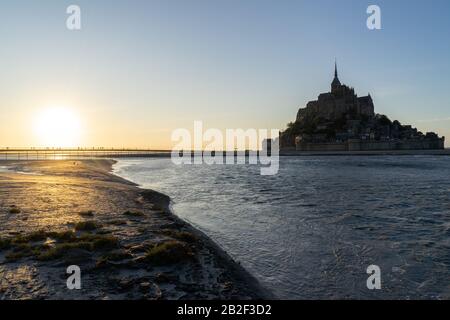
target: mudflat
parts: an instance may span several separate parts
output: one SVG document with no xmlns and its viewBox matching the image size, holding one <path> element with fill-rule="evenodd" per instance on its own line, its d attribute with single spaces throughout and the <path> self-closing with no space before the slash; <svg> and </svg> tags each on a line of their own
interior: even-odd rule
<svg viewBox="0 0 450 320">
<path fill-rule="evenodd" d="M 270 298 L 271 294 L 260 286 L 258 282 L 205 235 L 172 214 L 169 207 L 170 197 L 157 192 L 142 189 L 130 182 L 110 173 L 114 160 L 96 160 L 70 161 L 0 161 L 0 270 L 0 299 L 251 299 Z M 67 268 L 72 265 L 79 266 L 81 273 L 81 289 L 68 289 L 67 284 Z"/>
</svg>

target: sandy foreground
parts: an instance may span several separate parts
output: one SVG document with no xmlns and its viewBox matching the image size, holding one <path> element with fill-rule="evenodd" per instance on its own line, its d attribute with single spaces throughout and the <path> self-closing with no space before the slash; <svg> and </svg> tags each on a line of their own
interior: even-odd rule
<svg viewBox="0 0 450 320">
<path fill-rule="evenodd" d="M 257 281 L 204 235 L 172 214 L 169 209 L 170 198 L 154 191 L 141 189 L 133 184 L 110 173 L 113 160 L 84 160 L 80 161 L 60 161 L 0 162 L 0 299 L 247 299 L 270 298 L 270 294 L 259 285 Z M 66 283 L 69 276 L 66 269 L 69 265 L 78 265 L 81 270 L 81 290 L 69 290 Z"/>
</svg>

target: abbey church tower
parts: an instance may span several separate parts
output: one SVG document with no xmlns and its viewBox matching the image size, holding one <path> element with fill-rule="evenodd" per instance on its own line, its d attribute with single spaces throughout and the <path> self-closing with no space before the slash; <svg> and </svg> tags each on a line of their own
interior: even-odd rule
<svg viewBox="0 0 450 320">
<path fill-rule="evenodd" d="M 353 114 L 362 115 L 370 118 L 374 116 L 374 105 L 371 96 L 358 97 L 355 93 L 354 89 L 340 82 L 338 75 L 337 63 L 335 61 L 334 78 L 331 84 L 331 91 L 329 92 L 320 94 L 317 100 L 314 100 L 307 103 L 306 107 L 299 110 L 297 116 L 297 121 L 301 121 L 309 116 L 313 114 L 317 117 L 333 121 L 341 118 L 347 114 Z"/>
<path fill-rule="evenodd" d="M 341 85 L 340 81 L 339 81 L 337 68 L 337 64 L 335 61 L 335 69 L 334 78 L 331 85 L 331 92 L 333 93 L 338 91 Z"/>
</svg>

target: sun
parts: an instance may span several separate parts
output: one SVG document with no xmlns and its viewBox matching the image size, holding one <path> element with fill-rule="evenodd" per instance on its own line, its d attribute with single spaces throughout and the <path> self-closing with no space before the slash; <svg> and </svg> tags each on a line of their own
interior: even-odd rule
<svg viewBox="0 0 450 320">
<path fill-rule="evenodd" d="M 78 116 L 72 109 L 65 107 L 50 107 L 45 109 L 37 115 L 34 121 L 34 128 L 36 136 L 40 146 L 47 147 L 57 147 L 66 148 L 79 146 L 81 141 L 81 124 Z"/>
</svg>

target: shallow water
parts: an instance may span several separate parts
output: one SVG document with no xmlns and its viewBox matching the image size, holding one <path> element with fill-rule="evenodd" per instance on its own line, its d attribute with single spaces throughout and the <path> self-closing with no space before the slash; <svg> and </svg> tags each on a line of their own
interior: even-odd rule
<svg viewBox="0 0 450 320">
<path fill-rule="evenodd" d="M 203 231 L 220 245 L 278 297 L 287 299 L 336 298 L 388 299 L 393 298 L 450 298 L 450 158 L 435 156 L 348 156 L 334 157 L 287 157 L 280 160 L 280 174 L 273 176 L 260 176 L 258 166 L 244 165 L 222 166 L 192 165 L 176 166 L 168 159 L 120 159 L 115 168 L 115 173 L 141 185 L 171 195 L 174 212 Z M 368 290 L 366 285 L 368 265 L 377 264 L 381 269 L 382 290 Z"/>
<path fill-rule="evenodd" d="M 26 175 L 42 175 L 42 173 L 33 171 L 26 171 L 18 170 L 17 167 L 11 166 L 0 166 L 0 173 L 14 173 Z"/>
</svg>

